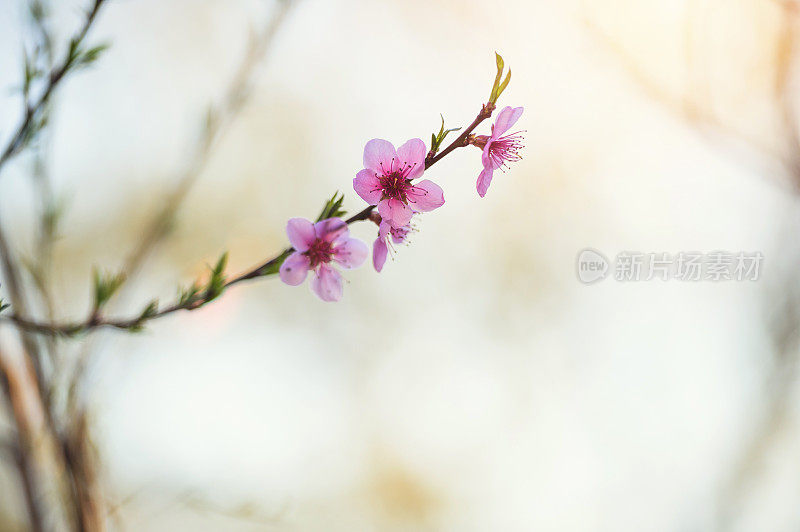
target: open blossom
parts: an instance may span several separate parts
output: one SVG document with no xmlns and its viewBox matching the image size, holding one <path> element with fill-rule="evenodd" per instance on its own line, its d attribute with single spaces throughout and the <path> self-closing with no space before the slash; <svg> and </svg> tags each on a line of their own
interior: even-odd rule
<svg viewBox="0 0 800 532">
<path fill-rule="evenodd" d="M 518 133 L 504 135 L 519 119 L 523 111 L 523 107 L 512 108 L 507 106 L 500 111 L 495 122 L 492 127 L 492 132 L 490 136 L 476 136 L 471 143 L 483 150 L 482 157 L 483 169 L 477 180 L 477 192 L 483 198 L 491 183 L 494 171 L 512 162 L 520 160 L 519 150 L 523 147 L 522 141 L 523 137 Z"/>
<path fill-rule="evenodd" d="M 390 142 L 380 139 L 370 140 L 365 146 L 363 158 L 364 169 L 358 172 L 353 182 L 354 188 L 361 198 L 371 205 L 377 205 L 380 216 L 393 227 L 399 228 L 408 224 L 414 212 L 424 212 L 433 210 L 444 204 L 443 191 L 439 186 L 429 180 L 424 180 L 414 183 L 412 181 L 421 177 L 425 169 L 426 147 L 423 141 L 417 138 L 408 141 L 396 150 Z"/>
<path fill-rule="evenodd" d="M 347 269 L 356 268 L 364 262 L 368 254 L 368 247 L 364 242 L 350 237 L 347 224 L 339 218 L 331 218 L 314 223 L 301 217 L 288 220 L 286 232 L 289 240 L 295 251 L 283 263 L 279 271 L 280 277 L 283 282 L 290 285 L 299 285 L 305 280 L 310 269 L 315 273 L 311 283 L 312 290 L 324 301 L 338 301 L 342 295 L 342 276 L 333 266 L 333 261 Z"/>
<path fill-rule="evenodd" d="M 397 228 L 393 227 L 387 222 L 382 220 L 379 225 L 378 236 L 373 245 L 373 266 L 377 272 L 381 272 L 388 255 L 390 245 L 388 241 L 390 237 L 394 244 L 400 244 L 405 241 L 409 233 L 413 230 L 410 224 Z"/>
</svg>

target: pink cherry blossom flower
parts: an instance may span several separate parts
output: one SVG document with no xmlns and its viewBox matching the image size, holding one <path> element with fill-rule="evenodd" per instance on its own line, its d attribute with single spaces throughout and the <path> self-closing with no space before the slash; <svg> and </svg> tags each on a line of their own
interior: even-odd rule
<svg viewBox="0 0 800 532">
<path fill-rule="evenodd" d="M 471 143 L 483 150 L 482 157 L 483 169 L 477 180 L 477 191 L 480 197 L 484 197 L 490 185 L 495 170 L 506 166 L 510 162 L 515 162 L 521 159 L 519 151 L 523 146 L 522 142 L 523 138 L 518 132 L 504 135 L 519 119 L 523 111 L 523 107 L 512 108 L 507 106 L 500 111 L 495 122 L 492 127 L 492 132 L 490 136 L 476 136 Z"/>
<path fill-rule="evenodd" d="M 379 223 L 378 236 L 373 245 L 373 266 L 377 272 L 381 272 L 387 258 L 391 245 L 389 242 L 389 236 L 394 244 L 400 244 L 404 242 L 410 233 L 414 230 L 410 223 L 398 228 L 393 227 L 387 221 L 383 220 Z"/>
<path fill-rule="evenodd" d="M 302 218 L 293 218 L 288 221 L 286 230 L 289 240 L 295 250 L 282 264 L 279 271 L 280 278 L 284 283 L 295 286 L 301 284 L 306 278 L 309 271 L 313 270 L 315 275 L 311 282 L 311 288 L 323 301 L 338 301 L 342 295 L 342 276 L 332 265 L 333 261 L 347 269 L 356 268 L 364 262 L 369 252 L 367 245 L 358 239 L 349 237 L 349 230 L 347 224 L 339 218 L 331 218 L 314 223 Z"/>
<path fill-rule="evenodd" d="M 390 142 L 380 139 L 370 140 L 365 146 L 363 158 L 364 169 L 358 172 L 353 182 L 354 188 L 361 198 L 371 205 L 377 205 L 378 211 L 382 218 L 394 227 L 398 228 L 408 224 L 414 212 L 427 212 L 442 206 L 444 202 L 443 191 L 439 186 L 429 180 L 424 180 L 414 183 L 412 181 L 421 177 L 425 169 L 425 161 L 427 150 L 424 142 L 417 138 L 408 141 L 396 150 Z"/>
</svg>

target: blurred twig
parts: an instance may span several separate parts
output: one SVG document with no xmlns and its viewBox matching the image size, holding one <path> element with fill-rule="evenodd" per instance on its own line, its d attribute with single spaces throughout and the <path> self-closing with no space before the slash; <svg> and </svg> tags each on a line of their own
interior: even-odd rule
<svg viewBox="0 0 800 532">
<path fill-rule="evenodd" d="M 175 188 L 168 196 L 162 208 L 145 229 L 142 236 L 132 252 L 125 261 L 121 271 L 125 272 L 127 280 L 134 276 L 153 248 L 168 234 L 185 199 L 205 167 L 214 148 L 219 142 L 227 128 L 233 123 L 251 94 L 251 87 L 256 67 L 264 57 L 290 10 L 297 0 L 278 0 L 277 12 L 273 15 L 267 26 L 258 36 L 252 37 L 246 53 L 227 89 L 219 107 L 209 109 L 201 135 L 193 154 Z"/>
<path fill-rule="evenodd" d="M 29 518 L 29 523 L 32 531 L 39 532 L 44 530 L 45 511 L 41 503 L 42 491 L 36 478 L 35 461 L 32 451 L 33 443 L 32 430 L 33 422 L 29 419 L 20 391 L 18 374 L 8 360 L 5 353 L 0 348 L 0 383 L 7 406 L 16 427 L 16 442 L 5 442 L 11 447 L 4 449 L 10 452 L 19 473 Z"/>
<path fill-rule="evenodd" d="M 123 262 L 119 285 L 109 299 L 109 303 L 123 293 L 126 284 L 137 275 L 150 253 L 167 237 L 174 226 L 179 212 L 185 200 L 206 166 L 213 152 L 250 97 L 252 84 L 257 68 L 261 64 L 278 32 L 283 25 L 291 9 L 299 0 L 277 0 L 277 7 L 263 30 L 257 35 L 251 35 L 246 51 L 227 87 L 219 105 L 210 107 L 205 116 L 201 134 L 183 171 L 178 177 L 176 186 L 166 197 L 159 211 L 146 225 L 139 240 Z M 83 377 L 95 350 L 95 346 L 90 339 L 78 355 L 72 373 L 68 378 L 69 397 L 68 402 L 71 409 L 78 408 L 78 397 L 81 391 Z M 132 325 L 135 320 L 131 319 L 127 322 Z M 94 321 L 91 316 L 86 322 Z"/>
<path fill-rule="evenodd" d="M 288 510 L 288 504 L 284 505 L 273 514 L 266 514 L 256 503 L 248 502 L 232 507 L 228 507 L 217 504 L 203 497 L 191 493 L 187 493 L 179 497 L 179 502 L 181 502 L 186 506 L 200 512 L 208 514 L 214 514 L 231 519 L 245 521 L 266 526 L 276 526 L 280 524 Z"/>
<path fill-rule="evenodd" d="M 87 13 L 83 25 L 74 36 L 62 61 L 48 72 L 46 78 L 46 84 L 39 98 L 32 101 L 26 100 L 23 118 L 0 156 L 0 169 L 26 146 L 31 137 L 31 133 L 37 126 L 38 120 L 45 109 L 52 95 L 70 69 L 75 66 L 78 58 L 76 54 L 90 29 L 95 21 L 97 15 L 105 0 L 94 0 L 93 5 Z"/>
<path fill-rule="evenodd" d="M 42 33 L 48 69 L 44 76 L 44 85 L 38 98 L 31 99 L 31 84 L 39 75 L 36 57 L 30 61 L 26 53 L 23 92 L 24 113 L 23 118 L 0 155 L 0 169 L 30 144 L 31 140 L 44 128 L 49 104 L 57 88 L 71 71 L 96 59 L 104 47 L 99 47 L 83 50 L 82 43 L 96 19 L 98 13 L 105 0 L 94 0 L 80 28 L 69 41 L 66 52 L 62 60 L 53 67 L 51 42 L 42 21 L 37 19 L 38 29 Z M 31 400 L 37 400 L 45 423 L 38 447 L 52 451 L 53 460 L 63 465 L 66 457 L 60 454 L 60 443 L 61 437 L 51 403 L 40 348 L 36 340 L 20 328 L 19 333 L 27 362 L 31 365 L 35 380 L 32 384 L 26 383 Z M 29 500 L 30 525 L 36 530 L 43 529 L 43 510 L 39 494 L 42 490 L 38 487 L 32 464 L 33 439 L 26 438 L 22 425 L 17 422 L 17 428 L 20 470 L 26 496 Z M 0 263 L 12 306 L 22 315 L 27 315 L 29 301 L 24 294 L 20 266 L 21 260 L 13 253 L 4 229 L 0 223 Z M 10 404 L 14 405 L 14 387 L 10 367 L 3 365 L 3 381 L 10 384 L 4 388 Z M 69 470 L 61 470 L 74 487 L 80 482 Z M 88 529 L 78 516 L 75 526 L 82 530 Z M 69 509 L 79 508 L 77 500 L 72 500 Z M 42 4 L 33 3 L 31 9 L 41 8 Z M 58 482 L 69 493 L 75 492 Z M 34 18 L 43 14 L 40 10 Z"/>
</svg>

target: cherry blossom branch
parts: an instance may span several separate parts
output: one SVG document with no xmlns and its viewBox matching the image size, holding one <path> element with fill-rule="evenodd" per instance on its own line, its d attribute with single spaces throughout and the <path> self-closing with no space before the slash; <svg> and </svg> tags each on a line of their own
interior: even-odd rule
<svg viewBox="0 0 800 532">
<path fill-rule="evenodd" d="M 21 329 L 29 332 L 46 335 L 71 337 L 101 328 L 138 331 L 148 322 L 183 310 L 190 311 L 199 309 L 220 296 L 226 289 L 243 282 L 274 275 L 284 260 L 295 251 L 293 247 L 288 247 L 275 256 L 251 269 L 230 279 L 224 279 L 223 271 L 227 261 L 227 254 L 223 256 L 211 272 L 211 278 L 205 289 L 201 290 L 194 285 L 188 293 L 169 306 L 159 309 L 155 300 L 138 316 L 126 318 L 107 318 L 101 314 L 100 308 L 105 301 L 101 298 L 96 298 L 95 304 L 89 316 L 84 321 L 68 323 L 58 323 L 29 319 L 16 313 L 0 317 L 0 322 L 11 322 Z M 484 105 L 476 118 L 465 131 L 437 156 L 431 158 L 426 163 L 426 169 L 457 148 L 464 146 L 469 135 L 480 123 L 491 115 L 494 105 L 490 103 Z M 344 221 L 348 225 L 369 220 L 376 206 L 370 205 Z"/>
<path fill-rule="evenodd" d="M 212 280 L 206 289 L 192 294 L 160 310 L 145 311 L 136 317 L 120 319 L 107 318 L 101 315 L 98 309 L 94 308 L 90 316 L 85 321 L 69 323 L 60 323 L 42 322 L 25 318 L 16 314 L 0 317 L 0 322 L 5 321 L 13 323 L 22 329 L 34 333 L 57 336 L 75 336 L 99 328 L 107 328 L 138 331 L 146 322 L 166 316 L 182 310 L 192 311 L 198 309 L 217 298 L 226 289 L 243 282 L 276 274 L 280 265 L 287 256 L 293 252 L 295 248 L 289 247 L 265 262 L 235 277 L 221 282 L 215 287 L 213 282 L 214 274 L 220 276 L 227 260 L 225 254 L 212 272 Z M 345 221 L 348 225 L 357 222 L 367 220 L 375 206 L 370 206 Z"/>
<path fill-rule="evenodd" d="M 161 309 L 157 300 L 152 300 L 141 313 L 133 317 L 123 318 L 106 318 L 101 310 L 125 281 L 125 272 L 111 276 L 95 273 L 95 289 L 94 304 L 88 317 L 83 321 L 68 323 L 60 323 L 30 319 L 16 311 L 9 316 L 0 316 L 0 321 L 10 321 L 23 331 L 54 336 L 73 336 L 104 327 L 132 331 L 141 330 L 145 323 L 182 310 L 192 311 L 204 306 L 220 296 L 226 289 L 243 282 L 276 274 L 282 267 L 292 269 L 286 258 L 299 256 L 295 247 L 288 247 L 267 261 L 233 278 L 226 278 L 227 252 L 222 256 L 211 270 L 210 279 L 203 285 L 194 282 L 189 288 L 180 291 L 177 301 Z M 429 168 L 458 148 L 476 144 L 476 137 L 472 133 L 481 123 L 491 116 L 496 107 L 496 102 L 510 81 L 510 70 L 503 81 L 504 62 L 496 53 L 497 75 L 488 102 L 484 104 L 475 119 L 446 148 L 437 153 L 440 144 L 452 129 L 444 130 L 444 120 L 439 134 L 433 134 L 430 152 L 425 155 L 425 145 L 419 138 L 408 142 L 418 151 L 421 147 L 420 162 L 424 162 L 424 169 Z M 341 225 L 341 208 L 343 197 L 336 194 L 326 204 L 317 221 L 324 224 L 337 219 Z M 374 215 L 375 205 L 369 205 L 361 211 L 345 220 L 346 225 L 368 220 L 381 224 L 381 220 Z M 510 125 L 518 118 L 523 108 L 505 108 L 499 117 Z M 507 150 L 509 145 L 504 148 L 502 138 L 494 139 L 494 127 L 493 138 L 486 137 L 485 142 L 496 141 L 501 150 Z M 329 261 L 330 247 L 313 252 L 323 253 Z M 408 178 L 403 187 L 416 187 L 409 184 L 412 178 Z M 295 246 L 299 245 L 290 233 L 289 238 Z M 366 253 L 366 247 L 359 243 L 362 250 Z M 311 224 L 306 220 L 300 220 L 305 224 Z M 481 196 L 486 192 L 478 189 Z M 387 142 L 374 140 L 367 144 L 377 142 Z M 305 256 L 304 261 L 312 260 Z"/>
</svg>

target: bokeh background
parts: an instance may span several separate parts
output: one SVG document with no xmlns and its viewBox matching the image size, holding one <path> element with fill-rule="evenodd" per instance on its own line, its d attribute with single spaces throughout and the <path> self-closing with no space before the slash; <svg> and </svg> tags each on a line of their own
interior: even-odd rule
<svg viewBox="0 0 800 532">
<path fill-rule="evenodd" d="M 449 126 L 467 125 L 488 95 L 494 73 L 494 50 L 502 53 L 514 76 L 500 104 L 524 106 L 525 159 L 496 178 L 484 200 L 474 192 L 481 157 L 473 148 L 459 150 L 428 172 L 445 189 L 446 207 L 422 217 L 418 232 L 378 276 L 368 265 L 348 273 L 343 302 L 324 305 L 305 286 L 293 288 L 272 279 L 237 287 L 205 309 L 164 318 L 136 336 L 112 331 L 65 345 L 65 357 L 93 350 L 86 387 L 114 530 L 338 530 L 789 531 L 800 529 L 800 438 L 797 389 L 800 207 L 794 42 L 800 16 L 790 0 L 696 0 L 656 1 L 299 0 L 288 12 L 254 74 L 251 96 L 217 143 L 179 213 L 176 224 L 114 307 L 124 315 L 156 296 L 168 300 L 227 249 L 232 272 L 244 270 L 285 247 L 285 219 L 316 216 L 325 199 L 340 189 L 352 213 L 364 207 L 350 187 L 367 139 L 430 138 L 442 112 Z M 113 45 L 95 66 L 71 78 L 59 94 L 49 138 L 48 170 L 67 209 L 56 248 L 55 284 L 60 317 L 83 317 L 91 302 L 91 267 L 118 268 L 193 156 L 207 107 L 222 99 L 251 38 L 269 24 L 278 7 L 259 0 L 114 0 L 105 8 L 89 40 Z M 584 286 L 575 278 L 575 257 L 586 246 L 612 256 L 620 252 L 761 251 L 765 258 L 758 282 L 615 282 Z M 0 133 L 7 136 L 17 119 L 21 40 L 25 38 L 25 1 L 0 0 Z M 0 213 L 20 251 L 32 250 L 35 196 L 30 181 L 31 161 L 23 157 L 8 169 L 0 185 Z M 16 529 L 24 514 L 13 471 L 3 467 L 0 498 L 5 528 Z M 79 22 L 79 1 L 56 3 L 54 29 L 66 39 Z M 375 226 L 360 223 L 351 231 L 371 244 Z"/>
</svg>

